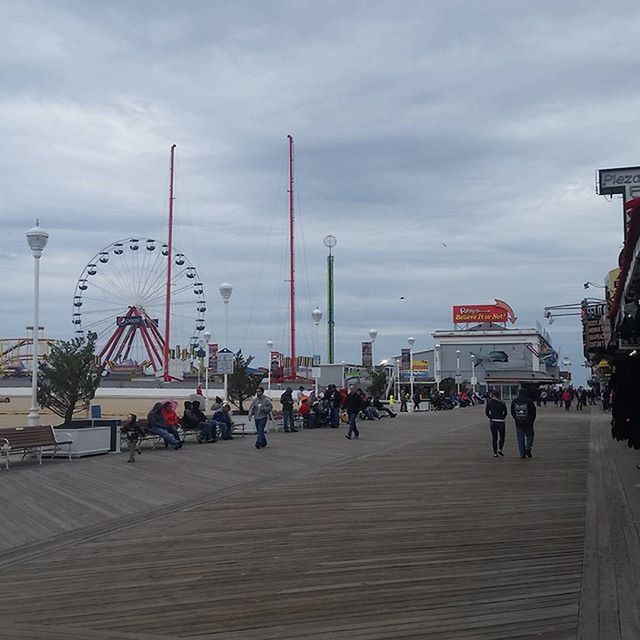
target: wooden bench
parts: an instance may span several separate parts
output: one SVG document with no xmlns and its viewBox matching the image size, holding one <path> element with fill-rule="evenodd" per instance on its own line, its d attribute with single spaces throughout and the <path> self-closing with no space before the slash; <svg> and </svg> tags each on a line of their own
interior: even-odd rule
<svg viewBox="0 0 640 640">
<path fill-rule="evenodd" d="M 9 457 L 12 452 L 22 451 L 22 461 L 28 455 L 32 454 L 37 457 L 39 464 L 42 464 L 42 457 L 43 449 L 53 449 L 51 459 L 62 446 L 68 446 L 68 457 L 71 461 L 71 448 L 72 440 L 58 441 L 52 426 L 39 426 L 0 428 L 0 468 L 2 457 L 5 458 L 6 469 L 9 470 Z"/>
<path fill-rule="evenodd" d="M 144 437 L 140 438 L 139 443 L 148 442 L 154 450 L 159 444 L 164 442 L 162 437 L 149 431 L 147 427 L 147 420 L 143 419 L 136 422 L 143 429 L 145 433 Z M 196 427 L 183 427 L 181 420 L 178 428 L 182 433 L 183 438 L 185 441 L 190 437 L 197 438 L 201 430 Z M 232 435 L 238 435 L 245 436 L 245 422 L 233 422 Z M 121 451 L 128 451 L 128 444 L 126 432 L 120 431 L 121 447 Z M 216 435 L 217 439 L 221 437 L 221 429 L 218 425 Z"/>
</svg>

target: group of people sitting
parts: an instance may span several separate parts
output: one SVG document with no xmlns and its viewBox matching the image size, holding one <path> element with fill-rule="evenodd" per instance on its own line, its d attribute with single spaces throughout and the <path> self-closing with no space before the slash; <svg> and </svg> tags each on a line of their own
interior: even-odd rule
<svg viewBox="0 0 640 640">
<path fill-rule="evenodd" d="M 321 390 L 317 396 L 313 390 L 307 395 L 303 395 L 300 400 L 298 411 L 303 418 L 303 424 L 305 428 L 327 427 L 337 427 L 341 421 L 347 423 L 347 414 L 345 408 L 347 393 L 346 389 L 337 389 L 335 385 L 331 385 L 325 390 Z M 366 420 L 377 420 L 382 418 L 384 414 L 394 418 L 397 414 L 382 403 L 378 397 L 369 397 L 360 389 L 356 389 L 360 402 L 359 418 Z"/>
<path fill-rule="evenodd" d="M 171 400 L 156 403 L 148 414 L 146 425 L 142 425 L 135 414 L 129 414 L 125 423 L 121 428 L 122 432 L 126 434 L 130 453 L 128 462 L 135 462 L 135 453 L 141 453 L 139 446 L 140 440 L 150 433 L 162 438 L 166 447 L 173 447 L 176 451 L 184 445 L 184 431 L 198 431 L 197 438 L 198 443 L 208 443 L 217 442 L 219 429 L 222 440 L 232 440 L 233 423 L 230 416 L 230 405 L 224 402 L 217 396 L 212 406 L 212 413 L 211 418 L 206 417 L 199 400 L 185 401 L 183 413 L 181 417 L 177 414 L 178 403 Z"/>
</svg>

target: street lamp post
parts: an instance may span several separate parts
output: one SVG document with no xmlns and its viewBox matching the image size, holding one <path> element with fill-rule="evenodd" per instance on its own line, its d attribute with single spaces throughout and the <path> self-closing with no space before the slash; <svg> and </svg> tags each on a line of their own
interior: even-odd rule
<svg viewBox="0 0 640 640">
<path fill-rule="evenodd" d="M 39 222 L 37 219 L 36 226 L 30 229 L 26 235 L 28 243 L 33 255 L 35 263 L 34 278 L 34 319 L 33 326 L 32 357 L 32 392 L 31 405 L 28 416 L 27 421 L 28 426 L 38 426 L 40 422 L 37 399 L 38 350 L 39 340 L 39 261 L 48 239 L 48 233 L 39 227 Z"/>
<path fill-rule="evenodd" d="M 268 388 L 268 393 L 269 399 L 271 396 L 271 355 L 274 343 L 270 338 L 266 343 L 268 350 Z"/>
<path fill-rule="evenodd" d="M 456 350 L 456 377 L 457 391 L 459 394 L 460 390 L 460 379 L 461 375 L 460 370 L 460 349 Z"/>
<path fill-rule="evenodd" d="M 233 287 L 229 282 L 224 282 L 219 287 L 219 292 L 224 302 L 225 316 L 225 349 L 228 349 L 228 344 L 229 340 L 228 335 L 228 305 L 233 291 Z M 224 373 L 224 398 L 225 402 L 228 402 L 228 374 Z"/>
<path fill-rule="evenodd" d="M 203 335 L 206 344 L 205 365 L 205 400 L 208 401 L 209 397 L 209 361 L 210 355 L 209 346 L 211 338 L 211 334 L 209 331 L 205 331 Z"/>
<path fill-rule="evenodd" d="M 409 337 L 407 341 L 409 345 L 410 351 L 410 390 L 411 400 L 413 403 L 414 410 L 415 408 L 415 402 L 413 401 L 414 395 L 414 383 L 413 360 L 413 347 L 415 343 L 415 337 Z"/>
<path fill-rule="evenodd" d="M 373 352 L 373 345 L 377 337 L 378 333 L 378 331 L 374 328 L 373 328 L 368 331 L 371 344 L 371 363 L 375 362 L 375 360 Z"/>
<path fill-rule="evenodd" d="M 317 306 L 312 312 L 312 319 L 314 323 L 315 327 L 315 352 L 318 353 L 319 351 L 319 324 L 323 316 L 322 312 Z M 318 395 L 319 387 L 319 379 L 317 375 L 316 376 L 318 367 L 314 366 L 314 364 L 312 361 L 312 366 L 314 370 L 315 390 L 316 397 Z"/>
<path fill-rule="evenodd" d="M 471 373 L 472 371 L 471 379 L 472 391 L 475 395 L 476 389 L 477 379 L 475 375 L 475 371 L 476 357 L 473 353 L 470 357 L 471 359 Z"/>
<path fill-rule="evenodd" d="M 440 354 L 441 344 L 434 344 L 434 376 L 436 387 L 437 392 L 441 391 L 440 390 L 441 375 L 440 358 Z"/>
<path fill-rule="evenodd" d="M 395 363 L 395 377 L 396 395 L 397 402 L 401 402 L 400 395 L 400 360 L 396 358 Z"/>
</svg>

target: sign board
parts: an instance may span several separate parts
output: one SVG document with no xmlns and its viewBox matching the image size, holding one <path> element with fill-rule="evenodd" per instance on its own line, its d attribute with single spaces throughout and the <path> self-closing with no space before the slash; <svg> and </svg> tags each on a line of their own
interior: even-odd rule
<svg viewBox="0 0 640 640">
<path fill-rule="evenodd" d="M 480 323 L 490 322 L 499 323 L 506 323 L 509 318 L 508 310 L 502 308 L 495 305 L 470 305 L 466 306 L 453 306 L 453 324 Z"/>
<path fill-rule="evenodd" d="M 400 366 L 402 370 L 407 370 L 411 369 L 411 349 L 401 349 L 401 362 Z"/>
<path fill-rule="evenodd" d="M 429 372 L 430 367 L 429 366 L 429 362 L 426 360 L 420 360 L 414 359 L 413 364 L 413 368 L 414 372 L 423 371 Z"/>
<path fill-rule="evenodd" d="M 118 316 L 116 320 L 117 326 L 128 326 L 141 327 L 143 326 L 148 327 L 150 322 L 154 324 L 152 325 L 158 326 L 158 319 L 147 319 L 147 317 L 131 315 L 133 316 Z"/>
<path fill-rule="evenodd" d="M 583 340 L 585 356 L 588 357 L 588 354 L 600 352 L 606 349 L 610 332 L 609 328 L 606 326 L 609 322 L 606 312 L 606 305 L 604 304 L 584 304 L 582 310 Z"/>
<path fill-rule="evenodd" d="M 362 366 L 366 368 L 373 368 L 373 361 L 372 342 L 362 342 Z"/>
<path fill-rule="evenodd" d="M 598 188 L 597 193 L 600 195 L 611 195 L 618 194 L 622 195 L 625 202 L 640 197 L 640 167 L 627 167 L 598 170 Z"/>
<path fill-rule="evenodd" d="M 227 349 L 224 349 L 218 352 L 217 365 L 217 374 L 232 374 L 234 369 L 234 359 L 235 357 L 233 352 Z"/>
<path fill-rule="evenodd" d="M 311 369 L 312 377 L 315 379 L 319 379 L 321 376 L 321 368 L 319 367 L 312 367 Z"/>
<path fill-rule="evenodd" d="M 272 382 L 282 382 L 284 379 L 283 354 L 277 351 L 270 351 L 270 375 Z"/>
<path fill-rule="evenodd" d="M 210 343 L 208 346 L 209 353 L 208 358 L 208 368 L 212 369 L 217 372 L 217 365 L 218 351 L 219 345 L 216 343 Z"/>
<path fill-rule="evenodd" d="M 319 367 L 321 363 L 321 355 L 318 354 L 314 354 L 312 357 L 312 367 Z"/>
</svg>

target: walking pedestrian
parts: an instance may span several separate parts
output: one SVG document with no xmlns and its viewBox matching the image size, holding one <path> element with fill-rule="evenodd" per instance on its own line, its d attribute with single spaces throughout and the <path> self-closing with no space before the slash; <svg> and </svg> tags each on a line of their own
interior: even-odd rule
<svg viewBox="0 0 640 640">
<path fill-rule="evenodd" d="M 536 417 L 536 406 L 533 400 L 529 397 L 525 388 L 521 386 L 518 397 L 511 402 L 511 414 L 515 421 L 516 425 L 518 447 L 521 459 L 532 458 L 532 447 L 534 439 L 534 424 Z"/>
<path fill-rule="evenodd" d="M 127 421 L 121 426 L 121 432 L 125 432 L 129 450 L 129 457 L 127 461 L 129 463 L 135 463 L 135 457 L 136 451 L 140 456 L 141 452 L 139 445 L 144 436 L 144 430 L 137 422 L 137 417 L 134 413 L 127 416 Z"/>
<path fill-rule="evenodd" d="M 282 406 L 283 422 L 284 430 L 286 433 L 299 431 L 294 426 L 294 404 L 293 393 L 291 387 L 287 387 L 285 391 L 281 394 L 280 401 Z"/>
<path fill-rule="evenodd" d="M 405 391 L 401 391 L 400 394 L 401 405 L 400 408 L 400 412 L 408 412 L 408 408 L 407 405 L 409 398 L 409 393 Z"/>
<path fill-rule="evenodd" d="M 340 399 L 340 395 L 335 385 L 329 384 L 323 398 L 327 401 L 330 413 L 330 418 L 329 420 L 331 428 L 339 428 L 340 420 L 340 408 L 341 404 Z"/>
<path fill-rule="evenodd" d="M 362 403 L 361 396 L 357 393 L 354 385 L 350 385 L 348 394 L 345 400 L 345 409 L 347 413 L 349 427 L 348 432 L 344 438 L 351 439 L 353 433 L 355 439 L 359 439 L 359 431 L 356 422 L 357 417 L 362 408 Z"/>
<path fill-rule="evenodd" d="M 572 392 L 568 389 L 565 389 L 561 396 L 563 403 L 564 401 L 565 411 L 569 411 L 571 407 L 573 396 Z"/>
<path fill-rule="evenodd" d="M 501 399 L 499 390 L 495 389 L 490 394 L 490 398 L 486 406 L 485 411 L 486 415 L 489 419 L 489 423 L 492 439 L 493 457 L 504 456 L 503 450 L 505 439 L 505 420 L 508 412 L 506 405 Z"/>
<path fill-rule="evenodd" d="M 413 395 L 414 411 L 417 412 L 420 410 L 421 396 L 420 391 L 416 390 Z"/>
<path fill-rule="evenodd" d="M 256 396 L 250 406 L 248 418 L 250 422 L 254 418 L 256 427 L 257 437 L 255 445 L 256 449 L 267 447 L 267 442 L 265 434 L 265 429 L 267 421 L 273 408 L 272 402 L 268 397 L 264 395 L 264 387 L 257 387 Z"/>
</svg>

